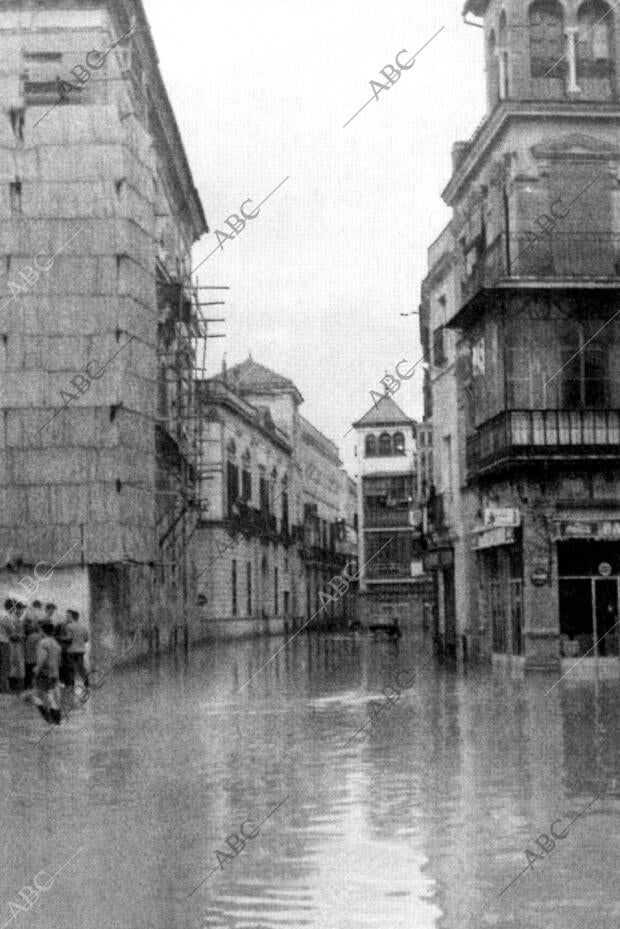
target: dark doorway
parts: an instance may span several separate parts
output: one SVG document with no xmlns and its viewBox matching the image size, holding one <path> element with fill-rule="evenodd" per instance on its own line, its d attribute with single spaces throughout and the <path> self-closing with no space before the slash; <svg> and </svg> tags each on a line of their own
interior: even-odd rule
<svg viewBox="0 0 620 929">
<path fill-rule="evenodd" d="M 606 579 L 598 578 L 594 580 L 596 625 L 598 645 L 598 653 L 602 656 L 618 656 L 618 584 L 617 579 Z"/>
</svg>

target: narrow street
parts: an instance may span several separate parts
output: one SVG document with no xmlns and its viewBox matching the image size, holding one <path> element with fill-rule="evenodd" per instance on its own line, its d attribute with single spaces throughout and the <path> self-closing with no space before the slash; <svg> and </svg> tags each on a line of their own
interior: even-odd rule
<svg viewBox="0 0 620 929">
<path fill-rule="evenodd" d="M 35 710 L 15 697 L 3 696 L 0 718 L 3 910 L 0 923 L 49 929 L 167 929 L 171 926 L 270 929 L 277 927 L 407 929 L 505 927 L 516 929 L 610 929 L 617 926 L 620 908 L 612 889 L 620 851 L 619 798 L 612 775 L 618 769 L 620 692 L 617 683 L 588 684 L 570 676 L 552 689 L 553 675 L 504 680 L 488 669 L 462 674 L 435 661 L 424 644 L 406 636 L 398 644 L 313 635 L 285 644 L 282 637 L 227 643 L 112 674 L 87 704 L 38 744 L 47 729 Z M 27 913 L 9 909 L 23 887 L 33 887 L 36 874 L 43 891 Z M 544 858 L 535 839 L 570 830 Z M 413 673 L 413 685 L 398 695 L 395 690 Z M 525 848 L 541 854 L 529 869 Z M 380 693 L 391 686 L 389 705 Z"/>
</svg>

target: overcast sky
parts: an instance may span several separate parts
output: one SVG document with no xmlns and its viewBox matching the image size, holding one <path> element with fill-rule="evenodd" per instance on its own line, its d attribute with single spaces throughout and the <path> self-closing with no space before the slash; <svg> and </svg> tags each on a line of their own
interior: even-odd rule
<svg viewBox="0 0 620 929">
<path fill-rule="evenodd" d="M 390 0 L 389 5 L 378 0 L 226 0 L 225 4 L 208 0 L 144 0 L 162 70 L 211 231 L 195 249 L 194 265 L 218 245 L 214 232 L 248 198 L 257 204 L 288 177 L 238 237 L 223 244 L 196 273 L 201 284 L 230 285 L 225 308 L 212 308 L 212 315 L 226 315 L 226 338 L 209 341 L 209 374 L 220 368 L 224 350 L 229 366 L 243 360 L 251 350 L 254 359 L 293 379 L 305 398 L 301 412 L 338 444 L 352 474 L 354 434 L 342 438 L 352 422 L 370 408 L 370 389 L 380 390 L 379 379 L 401 359 L 419 359 L 418 317 L 401 318 L 418 307 L 427 249 L 450 217 L 439 195 L 450 176 L 450 153 L 453 140 L 469 137 L 484 114 L 483 32 L 462 23 L 462 0 Z M 370 80 L 384 80 L 378 72 L 405 48 L 404 64 L 441 26 L 445 27 L 389 91 L 383 91 L 344 129 L 343 125 L 373 95 Z M 393 398 L 414 418 L 422 418 L 421 369 Z"/>
</svg>

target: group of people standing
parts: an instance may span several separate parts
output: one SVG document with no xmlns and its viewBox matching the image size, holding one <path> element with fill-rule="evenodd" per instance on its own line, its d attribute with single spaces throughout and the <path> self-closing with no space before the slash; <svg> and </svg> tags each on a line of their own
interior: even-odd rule
<svg viewBox="0 0 620 929">
<path fill-rule="evenodd" d="M 28 606 L 20 601 L 10 598 L 4 601 L 4 609 L 0 614 L 0 691 L 18 693 L 26 691 L 48 723 L 60 724 L 61 715 L 60 709 L 61 687 L 73 688 L 79 675 L 85 688 L 89 689 L 89 679 L 85 661 L 86 645 L 89 639 L 88 630 L 76 610 L 67 609 L 64 620 L 56 617 L 56 604 L 48 603 L 44 606 L 36 599 Z"/>
</svg>

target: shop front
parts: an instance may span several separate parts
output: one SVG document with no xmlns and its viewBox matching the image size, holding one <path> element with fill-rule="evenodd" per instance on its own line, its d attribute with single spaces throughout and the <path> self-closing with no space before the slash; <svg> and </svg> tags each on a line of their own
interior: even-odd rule
<svg viewBox="0 0 620 929">
<path fill-rule="evenodd" d="M 560 651 L 563 658 L 618 658 L 620 654 L 619 620 L 620 614 L 620 519 L 614 520 L 568 520 L 558 523 L 556 535 L 558 567 Z"/>
<path fill-rule="evenodd" d="M 454 556 L 454 548 L 451 545 L 425 552 L 423 558 L 424 571 L 432 578 L 432 598 L 428 607 L 425 603 L 425 610 L 432 609 L 431 627 L 435 649 L 438 654 L 453 658 L 457 656 L 456 603 Z"/>
<path fill-rule="evenodd" d="M 477 554 L 477 570 L 479 585 L 479 601 L 480 613 L 484 620 L 483 625 L 490 637 L 490 647 L 494 659 L 521 658 L 524 652 L 523 637 L 523 562 L 519 511 L 511 508 L 494 508 L 485 511 L 483 525 L 476 530 L 472 547 Z"/>
</svg>

